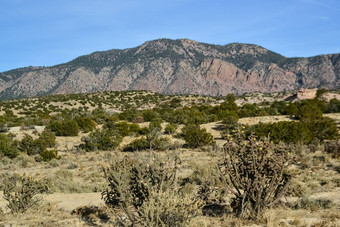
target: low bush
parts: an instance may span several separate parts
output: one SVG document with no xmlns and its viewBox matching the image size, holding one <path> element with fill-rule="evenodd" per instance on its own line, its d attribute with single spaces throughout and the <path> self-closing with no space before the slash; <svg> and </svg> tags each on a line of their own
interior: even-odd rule
<svg viewBox="0 0 340 227">
<path fill-rule="evenodd" d="M 3 156 L 9 157 L 10 158 L 14 158 L 19 155 L 19 152 L 13 140 L 12 136 L 6 134 L 0 133 L 0 157 Z"/>
<path fill-rule="evenodd" d="M 321 141 L 327 140 L 331 140 L 335 139 L 339 137 L 337 126 L 335 120 L 328 117 L 323 117 L 312 121 L 306 122 L 307 126 L 312 134 L 312 138 L 315 139 L 315 138 Z"/>
<path fill-rule="evenodd" d="M 55 133 L 56 136 L 77 136 L 79 131 L 79 127 L 77 123 L 73 120 L 61 120 L 63 121 L 57 120 L 52 120 L 47 126 L 48 129 Z"/>
<path fill-rule="evenodd" d="M 96 127 L 96 124 L 91 118 L 87 117 L 80 117 L 76 118 L 76 121 L 79 127 L 82 131 L 86 133 L 89 132 L 93 131 Z"/>
<path fill-rule="evenodd" d="M 33 155 L 37 153 L 38 153 L 37 145 L 34 140 L 33 137 L 27 134 L 25 134 L 23 138 L 18 144 L 18 148 L 20 152 L 24 152 L 28 154 L 29 155 Z"/>
<path fill-rule="evenodd" d="M 98 129 L 88 135 L 89 136 L 82 137 L 82 141 L 85 142 L 79 146 L 86 151 L 93 151 L 102 150 L 106 151 L 108 150 L 112 150 L 118 147 L 122 140 L 122 138 L 121 134 L 117 131 L 106 129 L 105 128 L 100 130 Z"/>
<path fill-rule="evenodd" d="M 29 155 L 33 155 L 41 153 L 46 151 L 46 149 L 50 148 L 54 148 L 56 144 L 55 137 L 54 133 L 45 131 L 40 134 L 39 138 L 38 138 L 34 140 L 31 135 L 25 134 L 25 135 L 23 139 L 19 142 L 18 143 L 18 148 L 20 152 L 24 152 L 28 154 Z"/>
<path fill-rule="evenodd" d="M 161 150 L 165 150 L 169 148 L 171 144 L 170 140 L 168 138 L 160 137 L 162 138 L 158 138 L 153 141 L 153 145 L 151 147 L 151 141 L 146 138 L 140 138 L 133 141 L 129 144 L 124 147 L 123 150 L 123 151 L 128 152 L 141 151 L 150 149 Z"/>
<path fill-rule="evenodd" d="M 118 122 L 113 122 L 109 121 L 105 124 L 104 124 L 103 128 L 106 129 L 113 131 L 118 131 L 121 135 L 123 137 L 131 135 L 139 135 L 143 133 L 142 130 L 139 125 L 134 123 L 130 124 L 124 121 Z"/>
<path fill-rule="evenodd" d="M 279 143 L 281 141 L 288 143 L 296 143 L 300 141 L 302 142 L 309 143 L 312 139 L 312 135 L 307 125 L 300 122 L 290 121 L 281 121 L 283 122 L 269 123 L 258 123 L 260 124 L 254 126 L 251 130 L 253 130 L 257 136 L 261 137 L 265 137 L 269 136 L 271 140 L 275 142 L 275 143 Z"/>
<path fill-rule="evenodd" d="M 9 128 L 8 127 L 6 121 L 6 119 L 2 116 L 0 116 L 0 133 L 7 132 Z"/>
<path fill-rule="evenodd" d="M 37 143 L 42 145 L 40 145 L 40 146 L 48 148 L 52 148 L 56 146 L 56 137 L 54 133 L 46 131 L 43 131 L 40 135 L 38 139 L 37 138 Z"/>
<path fill-rule="evenodd" d="M 54 149 L 50 150 L 44 150 L 39 153 L 40 156 L 42 157 L 43 161 L 49 161 L 58 157 L 58 151 Z"/>
<path fill-rule="evenodd" d="M 270 139 L 276 143 L 278 143 L 281 141 L 288 143 L 296 143 L 298 142 L 309 143 L 315 140 L 321 141 L 334 139 L 338 138 L 337 126 L 335 121 L 327 117 L 323 117 L 315 120 L 296 122 L 298 121 L 285 121 L 273 123 L 261 123 L 251 128 L 255 133 L 257 135 L 261 137 L 266 137 L 269 135 Z"/>
<path fill-rule="evenodd" d="M 190 126 L 186 126 L 182 129 L 184 140 L 185 140 L 188 147 L 193 148 L 201 147 L 215 144 L 215 140 L 214 142 L 213 137 L 210 133 L 207 133 L 205 129 L 201 129 L 199 125 L 188 125 Z"/>
<path fill-rule="evenodd" d="M 221 127 L 224 133 L 229 133 L 233 130 L 235 130 L 238 126 L 238 122 L 239 118 L 236 112 L 231 112 L 222 119 L 222 127 Z"/>
<path fill-rule="evenodd" d="M 124 147 L 123 150 L 124 151 L 128 152 L 139 151 L 150 149 L 150 144 L 148 140 L 144 138 L 138 138 L 140 139 L 136 139 Z"/>
<path fill-rule="evenodd" d="M 164 129 L 164 133 L 167 134 L 172 134 L 176 132 L 178 126 L 175 124 L 167 124 L 165 128 Z"/>
</svg>

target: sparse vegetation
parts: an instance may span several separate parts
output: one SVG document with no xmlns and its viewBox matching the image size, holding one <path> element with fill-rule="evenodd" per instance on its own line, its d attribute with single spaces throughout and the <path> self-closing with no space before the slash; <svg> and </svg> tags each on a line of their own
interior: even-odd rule
<svg viewBox="0 0 340 227">
<path fill-rule="evenodd" d="M 286 224 L 293 225 L 325 225 L 331 222 L 340 224 L 338 212 L 339 166 L 339 129 L 338 100 L 324 101 L 319 98 L 307 101 L 285 101 L 282 94 L 246 94 L 240 98 L 230 94 L 226 97 L 174 96 L 161 95 L 143 91 L 128 91 L 70 95 L 49 96 L 31 99 L 1 101 L 0 132 L 0 190 L 4 191 L 4 185 L 13 175 L 5 175 L 12 171 L 17 187 L 21 185 L 20 173 L 23 169 L 32 180 L 36 180 L 51 193 L 45 200 L 62 195 L 62 199 L 75 198 L 71 208 L 61 202 L 56 205 L 42 202 L 39 207 L 46 217 L 59 224 L 62 217 L 53 214 L 62 214 L 69 219 L 63 221 L 72 226 L 75 220 L 80 225 L 91 225 L 180 226 L 184 225 L 249 226 L 253 224 L 278 226 Z M 4 208 L 10 203 L 4 198 L 0 198 L 0 221 L 8 225 L 23 225 L 25 219 L 32 226 L 48 224 L 38 217 L 34 200 L 40 196 L 34 195 L 30 204 L 22 215 L 23 219 L 17 222 L 16 212 Z M 95 205 L 76 208 L 83 200 Z M 100 192 L 107 206 L 100 206 Z M 78 125 L 76 134 L 70 125 Z M 34 213 L 36 220 L 29 219 Z M 74 216 L 69 215 L 74 208 Z M 287 199 L 281 199 L 283 194 Z"/>
<path fill-rule="evenodd" d="M 26 176 L 25 174 L 21 174 L 17 175 L 15 174 L 11 176 L 6 176 L 4 183 L 2 187 L 4 195 L 4 198 L 8 203 L 7 207 L 11 210 L 12 213 L 22 213 L 26 211 L 36 205 L 43 198 L 35 196 L 38 194 L 46 193 L 48 189 L 46 186 L 37 179 L 33 179 L 32 176 Z"/>
</svg>

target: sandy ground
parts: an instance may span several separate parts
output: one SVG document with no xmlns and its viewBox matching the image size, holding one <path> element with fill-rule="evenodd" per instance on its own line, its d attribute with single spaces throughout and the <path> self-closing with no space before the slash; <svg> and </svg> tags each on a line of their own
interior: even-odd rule
<svg viewBox="0 0 340 227">
<path fill-rule="evenodd" d="M 104 205 L 104 201 L 101 198 L 101 193 L 56 193 L 45 195 L 43 197 L 45 201 L 56 204 L 60 208 L 67 211 L 71 211 L 81 206 L 89 205 L 93 205 L 98 206 Z M 315 193 L 309 197 L 315 199 L 327 199 L 331 200 L 335 203 L 338 208 L 340 208 L 340 189 L 339 187 L 329 192 L 323 192 Z M 0 190 L 0 208 L 6 210 L 7 201 L 3 199 L 3 194 Z M 286 197 L 287 201 L 295 201 L 299 198 L 295 197 Z"/>
<path fill-rule="evenodd" d="M 42 197 L 48 202 L 55 203 L 58 207 L 68 211 L 71 211 L 78 207 L 88 205 L 95 205 L 97 206 L 104 205 L 104 202 L 101 198 L 101 193 L 97 192 L 99 193 L 56 193 L 45 195 Z M 4 210 L 6 210 L 7 201 L 3 198 L 3 192 L 0 192 L 0 207 Z"/>
</svg>

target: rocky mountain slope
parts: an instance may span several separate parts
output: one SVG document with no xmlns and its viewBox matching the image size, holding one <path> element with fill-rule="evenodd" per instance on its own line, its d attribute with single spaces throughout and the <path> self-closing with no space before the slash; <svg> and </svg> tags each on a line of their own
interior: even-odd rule
<svg viewBox="0 0 340 227">
<path fill-rule="evenodd" d="M 303 87 L 317 87 L 340 88 L 340 54 L 323 55 L 307 58 L 287 58 L 278 54 L 256 45 L 236 43 L 229 44 L 224 46 L 207 44 L 185 39 L 175 40 L 163 39 L 146 42 L 139 47 L 121 50 L 112 50 L 94 53 L 79 57 L 67 63 L 49 67 L 32 67 L 22 68 L 0 73 L 0 99 L 37 96 L 38 95 L 76 93 L 86 93 L 111 90 L 148 90 L 162 93 L 177 94 L 224 95 L 230 93 L 239 94 L 258 91 L 265 92 L 272 92 L 297 89 Z"/>
</svg>

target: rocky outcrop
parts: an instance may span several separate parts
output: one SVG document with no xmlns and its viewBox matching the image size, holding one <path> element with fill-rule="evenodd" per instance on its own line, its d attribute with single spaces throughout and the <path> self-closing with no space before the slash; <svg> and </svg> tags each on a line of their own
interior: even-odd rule
<svg viewBox="0 0 340 227">
<path fill-rule="evenodd" d="M 317 93 L 317 89 L 316 88 L 314 89 L 309 89 L 303 88 L 299 90 L 298 90 L 296 94 L 298 100 L 310 99 L 314 99 L 315 98 Z"/>
<path fill-rule="evenodd" d="M 31 67 L 12 70 L 0 74 L 0 99 L 53 94 L 84 93 L 112 90 L 148 90 L 161 93 L 172 94 L 194 94 L 218 96 L 230 93 L 241 94 L 249 92 L 275 92 L 293 90 L 308 87 L 315 87 L 336 88 L 340 87 L 340 54 L 321 55 L 309 58 L 287 58 L 256 45 L 235 43 L 223 46 L 207 44 L 185 39 L 177 40 L 162 39 L 147 42 L 138 47 L 122 50 L 112 50 L 94 53 L 79 57 L 70 62 L 52 67 Z"/>
</svg>

